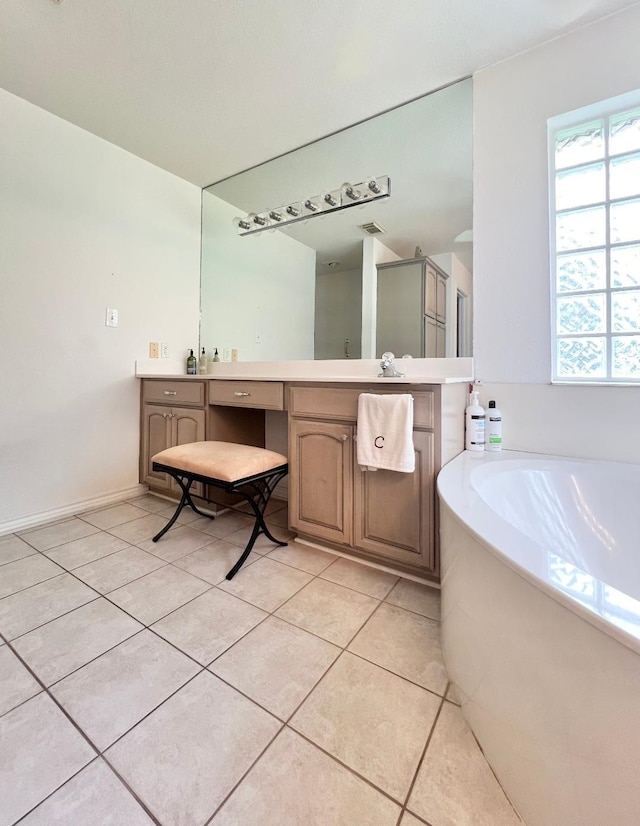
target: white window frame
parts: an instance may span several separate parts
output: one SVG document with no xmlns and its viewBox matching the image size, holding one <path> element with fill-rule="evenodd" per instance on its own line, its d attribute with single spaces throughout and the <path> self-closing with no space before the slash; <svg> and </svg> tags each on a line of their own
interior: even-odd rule
<svg viewBox="0 0 640 826">
<path fill-rule="evenodd" d="M 609 155 L 609 119 L 628 110 L 640 107 L 640 90 L 549 119 L 548 124 L 548 138 L 550 269 L 552 384 L 597 384 L 640 385 L 640 375 L 634 378 L 612 377 L 612 336 L 625 336 L 624 333 L 612 332 L 611 315 L 611 295 L 616 292 L 636 288 L 611 286 L 610 253 L 611 248 L 627 246 L 638 242 L 629 241 L 610 244 L 610 204 L 622 201 L 640 199 L 640 195 L 611 200 L 609 182 L 609 159 L 638 154 L 640 149 Z M 605 293 L 606 311 L 606 329 L 605 333 L 581 334 L 557 334 L 557 300 L 561 298 L 589 293 L 593 291 L 557 292 L 557 255 L 564 252 L 556 249 L 556 221 L 558 212 L 566 211 L 556 209 L 556 172 L 573 169 L 568 167 L 557 170 L 555 165 L 556 135 L 560 132 L 589 123 L 597 120 L 604 120 L 604 154 L 602 158 L 605 165 L 605 201 L 587 205 L 584 208 L 604 206 L 606 211 L 606 231 L 605 244 L 590 248 L 571 250 L 576 253 L 604 248 L 606 261 L 606 283 L 604 289 L 597 291 Z M 564 337 L 589 337 L 606 338 L 606 376 L 572 376 L 558 375 L 558 341 Z M 577 167 L 597 163 L 600 159 L 575 165 Z M 565 209 L 581 209 L 580 205 Z M 640 335 L 639 331 L 626 335 Z"/>
</svg>

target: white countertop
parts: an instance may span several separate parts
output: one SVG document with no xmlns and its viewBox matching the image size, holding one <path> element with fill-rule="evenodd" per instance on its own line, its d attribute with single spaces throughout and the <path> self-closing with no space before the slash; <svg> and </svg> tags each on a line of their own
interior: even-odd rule
<svg viewBox="0 0 640 826">
<path fill-rule="evenodd" d="M 407 374 L 403 377 L 377 377 L 381 370 L 379 360 L 368 359 L 352 360 L 287 361 L 265 362 L 217 362 L 210 365 L 211 373 L 186 376 L 182 363 L 168 360 L 146 359 L 137 361 L 135 375 L 139 378 L 155 378 L 201 380 L 205 379 L 279 381 L 306 381 L 379 384 L 447 384 L 473 381 L 473 358 L 417 359 L 396 359 L 395 366 L 398 371 Z"/>
</svg>

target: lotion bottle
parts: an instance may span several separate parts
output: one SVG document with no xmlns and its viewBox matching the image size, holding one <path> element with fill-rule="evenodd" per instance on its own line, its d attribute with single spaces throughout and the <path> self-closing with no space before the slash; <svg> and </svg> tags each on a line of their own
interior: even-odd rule
<svg viewBox="0 0 640 826">
<path fill-rule="evenodd" d="M 485 447 L 485 412 L 479 403 L 479 395 L 477 390 L 473 390 L 470 395 L 470 403 L 466 409 L 465 449 L 471 451 L 484 451 Z"/>
<path fill-rule="evenodd" d="M 485 450 L 495 452 L 502 450 L 502 419 L 500 410 L 496 408 L 496 402 L 492 400 L 489 403 L 486 415 L 486 437 Z"/>
<path fill-rule="evenodd" d="M 199 358 L 198 367 L 198 373 L 203 375 L 207 373 L 207 361 L 206 352 L 204 347 L 202 347 L 202 351 Z"/>
</svg>

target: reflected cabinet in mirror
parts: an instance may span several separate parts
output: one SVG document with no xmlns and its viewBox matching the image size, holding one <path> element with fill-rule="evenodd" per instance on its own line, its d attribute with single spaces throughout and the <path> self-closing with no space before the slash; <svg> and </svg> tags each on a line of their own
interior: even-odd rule
<svg viewBox="0 0 640 826">
<path fill-rule="evenodd" d="M 361 358 L 376 358 L 389 349 L 397 356 L 471 356 L 472 234 L 472 82 L 469 78 L 227 179 L 202 190 L 201 348 L 218 349 L 221 360 L 229 360 L 233 348 L 241 361 Z"/>
</svg>

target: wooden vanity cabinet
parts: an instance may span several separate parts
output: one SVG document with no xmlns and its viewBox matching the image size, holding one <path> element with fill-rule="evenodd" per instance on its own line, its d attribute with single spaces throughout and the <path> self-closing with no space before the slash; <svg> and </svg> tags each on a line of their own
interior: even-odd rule
<svg viewBox="0 0 640 826">
<path fill-rule="evenodd" d="M 441 457 L 439 428 L 440 418 L 440 386 L 375 386 L 343 387 L 290 386 L 289 423 L 289 526 L 302 536 L 399 569 L 437 580 L 439 569 L 436 536 L 435 480 Z M 416 469 L 413 475 L 382 470 L 365 471 L 357 464 L 356 445 L 357 400 L 361 392 L 387 393 L 412 393 L 414 400 L 414 427 L 413 438 L 416 455 Z"/>
<path fill-rule="evenodd" d="M 156 453 L 173 446 L 204 440 L 206 431 L 205 392 L 204 382 L 143 380 L 142 389 L 141 458 L 141 481 L 156 491 L 178 496 L 181 492 L 177 483 L 166 474 L 153 470 L 151 460 Z M 201 483 L 193 483 L 192 492 L 199 497 L 203 494 L 203 487 Z M 181 404 L 167 404 L 166 401 L 175 401 Z"/>
</svg>

